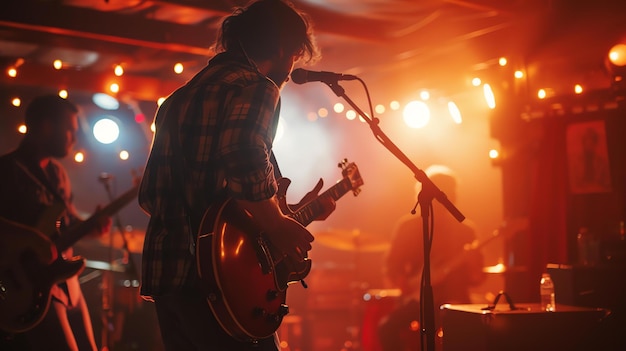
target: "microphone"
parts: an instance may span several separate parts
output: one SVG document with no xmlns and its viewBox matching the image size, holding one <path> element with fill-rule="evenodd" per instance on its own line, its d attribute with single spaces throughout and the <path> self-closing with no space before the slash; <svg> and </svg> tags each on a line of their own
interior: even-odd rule
<svg viewBox="0 0 626 351">
<path fill-rule="evenodd" d="M 291 79 L 294 83 L 299 84 L 303 84 L 309 82 L 320 81 L 328 84 L 336 82 L 340 80 L 354 80 L 358 79 L 356 76 L 352 75 L 322 71 L 318 71 L 320 72 L 306 70 L 301 68 L 297 68 L 292 71 L 291 75 Z"/>
</svg>

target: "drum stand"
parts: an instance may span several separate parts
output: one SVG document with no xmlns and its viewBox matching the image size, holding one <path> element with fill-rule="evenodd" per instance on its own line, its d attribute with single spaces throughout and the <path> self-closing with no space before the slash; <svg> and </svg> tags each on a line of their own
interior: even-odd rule
<svg viewBox="0 0 626 351">
<path fill-rule="evenodd" d="M 103 326 L 101 333 L 101 351 L 109 351 L 111 346 L 115 341 L 119 341 L 121 337 L 121 330 L 116 330 L 116 326 L 120 325 L 121 320 L 117 321 L 114 318 L 120 319 L 124 317 L 122 314 L 114 315 L 114 291 L 115 283 L 113 274 L 115 261 L 113 255 L 114 243 L 113 239 L 114 237 L 113 232 L 109 234 L 108 259 L 111 269 L 105 270 L 102 279 L 101 321 Z M 122 262 L 124 269 L 120 271 L 129 273 L 134 279 L 138 279 L 137 270 L 131 257 L 127 239 L 124 234 L 123 227 L 118 215 L 114 215 L 114 224 L 122 238 L 123 248 L 123 255 Z M 113 201 L 114 197 L 111 191 L 109 184 L 110 177 L 99 177 L 104 186 L 110 201 Z"/>
</svg>

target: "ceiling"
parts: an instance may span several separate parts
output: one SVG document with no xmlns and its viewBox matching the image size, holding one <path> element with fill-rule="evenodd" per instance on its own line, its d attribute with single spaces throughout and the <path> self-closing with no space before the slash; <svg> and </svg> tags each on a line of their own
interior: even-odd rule
<svg viewBox="0 0 626 351">
<path fill-rule="evenodd" d="M 314 24 L 323 59 L 308 69 L 354 74 L 364 79 L 374 93 L 385 94 L 393 87 L 410 91 L 427 88 L 453 93 L 463 89 L 471 76 L 494 74 L 499 56 L 507 56 L 511 68 L 528 70 L 528 80 L 535 84 L 569 84 L 569 80 L 585 80 L 595 85 L 607 83 L 603 60 L 609 48 L 626 33 L 626 14 L 621 1 L 513 0 L 294 0 L 296 6 L 309 14 Z M 120 94 L 126 94 L 137 100 L 154 100 L 169 93 L 201 68 L 214 53 L 210 50 L 221 17 L 228 14 L 234 6 L 244 5 L 245 1 L 233 0 L 13 0 L 4 4 L 0 17 L 0 67 L 18 66 L 17 78 L 10 78 L 4 73 L 0 79 L 1 90 L 15 94 L 62 87 L 89 92 L 105 91 L 113 78 L 113 67 L 120 63 L 125 71 Z M 174 74 L 172 67 L 177 61 L 186 65 L 183 74 Z M 52 61 L 58 58 L 64 61 L 64 68 L 58 71 L 52 68 Z"/>
</svg>

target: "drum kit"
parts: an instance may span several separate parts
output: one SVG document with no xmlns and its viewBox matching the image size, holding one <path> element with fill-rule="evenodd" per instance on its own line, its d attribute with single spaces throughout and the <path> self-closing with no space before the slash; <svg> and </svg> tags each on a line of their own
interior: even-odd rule
<svg viewBox="0 0 626 351">
<path fill-rule="evenodd" d="M 385 236 L 359 230 L 330 229 L 314 233 L 315 243 L 342 253 L 344 257 L 352 257 L 351 263 L 343 264 L 320 260 L 313 255 L 313 269 L 310 275 L 310 290 L 303 320 L 312 319 L 307 329 L 311 334 L 310 351 L 335 350 L 350 351 L 354 350 L 367 351 L 381 351 L 377 330 L 379 323 L 401 303 L 403 297 L 400 288 L 379 288 L 375 285 L 370 284 L 363 274 L 368 274 L 367 260 L 371 257 L 378 256 L 382 257 L 390 250 L 391 241 Z M 500 263 L 496 265 L 484 267 L 483 273 L 498 275 L 515 270 Z M 416 347 L 419 343 L 419 328 L 411 325 L 407 337 L 412 338 L 410 344 Z M 378 287 L 388 285 L 381 281 Z"/>
</svg>

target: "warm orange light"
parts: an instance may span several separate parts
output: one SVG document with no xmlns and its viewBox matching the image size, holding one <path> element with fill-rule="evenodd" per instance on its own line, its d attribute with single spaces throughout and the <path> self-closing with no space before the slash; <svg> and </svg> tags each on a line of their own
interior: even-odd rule
<svg viewBox="0 0 626 351">
<path fill-rule="evenodd" d="M 499 156 L 499 151 L 495 149 L 491 149 L 490 151 L 489 149 L 489 158 L 492 159 L 497 159 Z"/>
<path fill-rule="evenodd" d="M 398 110 L 400 107 L 400 103 L 397 101 L 391 101 L 390 104 L 390 108 L 393 110 Z"/>
<path fill-rule="evenodd" d="M 120 88 L 119 84 L 116 83 L 112 83 L 109 87 L 110 91 L 114 93 L 118 93 L 120 89 Z"/>
<path fill-rule="evenodd" d="M 74 158 L 75 162 L 80 163 L 84 162 L 85 156 L 82 151 L 81 153 L 80 151 L 75 153 Z"/>
<path fill-rule="evenodd" d="M 506 58 L 504 57 L 500 57 L 498 61 L 499 65 L 503 67 L 507 65 L 508 62 Z"/>
<path fill-rule="evenodd" d="M 68 98 L 68 91 L 64 89 L 63 89 L 59 91 L 58 94 L 61 98 L 66 99 Z"/>
<path fill-rule="evenodd" d="M 322 117 L 323 118 L 328 116 L 328 110 L 325 108 L 321 108 L 319 109 L 317 115 L 318 113 L 319 117 Z"/>
<path fill-rule="evenodd" d="M 622 66 L 626 65 L 626 44 L 617 44 L 610 49 L 608 57 L 611 62 L 612 63 L 617 66 Z"/>
<path fill-rule="evenodd" d="M 472 79 L 472 85 L 476 87 L 480 86 L 482 82 L 480 78 L 476 77 Z"/>
<path fill-rule="evenodd" d="M 514 74 L 514 77 L 518 79 L 520 79 L 524 77 L 524 72 L 520 70 L 516 70 Z"/>
<path fill-rule="evenodd" d="M 379 104 L 375 106 L 375 112 L 379 114 L 383 114 L 385 111 L 385 106 L 381 104 Z"/>
<path fill-rule="evenodd" d="M 56 70 L 60 70 L 63 66 L 63 64 L 61 60 L 58 59 L 53 61 L 53 66 Z"/>
<path fill-rule="evenodd" d="M 129 152 L 126 150 L 121 150 L 119 154 L 119 158 L 122 160 L 128 160 L 129 156 Z"/>
<path fill-rule="evenodd" d="M 21 99 L 16 97 L 12 99 L 11 104 L 16 107 L 19 107 L 21 104 Z"/>
<path fill-rule="evenodd" d="M 177 74 L 181 74 L 183 72 L 184 68 L 183 64 L 181 63 L 176 63 L 174 66 L 174 72 Z"/>
<path fill-rule="evenodd" d="M 422 128 L 427 125 L 430 119 L 430 110 L 427 104 L 421 101 L 410 101 L 405 107 L 403 111 L 403 119 L 406 125 L 413 129 Z"/>
<path fill-rule="evenodd" d="M 583 88 L 580 84 L 576 84 L 574 88 L 575 93 L 577 94 L 581 94 L 583 92 Z"/>
<path fill-rule="evenodd" d="M 26 134 L 27 130 L 27 129 L 26 125 L 22 124 L 20 126 L 19 124 L 17 131 L 18 129 L 18 132 L 22 134 Z"/>
<path fill-rule="evenodd" d="M 11 67 L 7 69 L 7 75 L 12 78 L 15 78 L 17 75 L 17 69 L 13 67 Z"/>
<path fill-rule="evenodd" d="M 426 101 L 430 99 L 430 93 L 427 91 L 421 91 L 420 94 L 420 98 L 424 101 Z"/>
<path fill-rule="evenodd" d="M 541 99 L 545 99 L 547 95 L 547 93 L 545 89 L 539 89 L 538 93 L 537 94 L 538 98 Z"/>
<path fill-rule="evenodd" d="M 356 112 L 353 110 L 348 110 L 346 113 L 346 118 L 349 120 L 354 120 L 357 116 Z"/>
<path fill-rule="evenodd" d="M 453 120 L 456 124 L 461 124 L 462 122 L 462 118 L 461 113 L 457 105 L 453 101 L 449 101 L 451 102 L 448 102 L 448 109 L 451 116 Z"/>
<path fill-rule="evenodd" d="M 333 109 L 336 113 L 341 113 L 343 112 L 345 108 L 343 104 L 338 102 L 334 104 Z"/>
<path fill-rule="evenodd" d="M 161 105 L 165 100 L 167 98 L 163 97 L 160 97 L 157 101 L 157 105 L 160 106 L 161 106 Z"/>
<path fill-rule="evenodd" d="M 119 77 L 120 75 L 121 77 L 124 73 L 124 70 L 122 66 L 118 64 L 118 65 L 115 66 L 114 70 L 114 74 Z"/>
<path fill-rule="evenodd" d="M 495 109 L 496 105 L 495 96 L 491 87 L 489 84 L 484 84 L 483 87 L 483 91 L 484 97 L 488 107 L 491 109 Z"/>
</svg>

